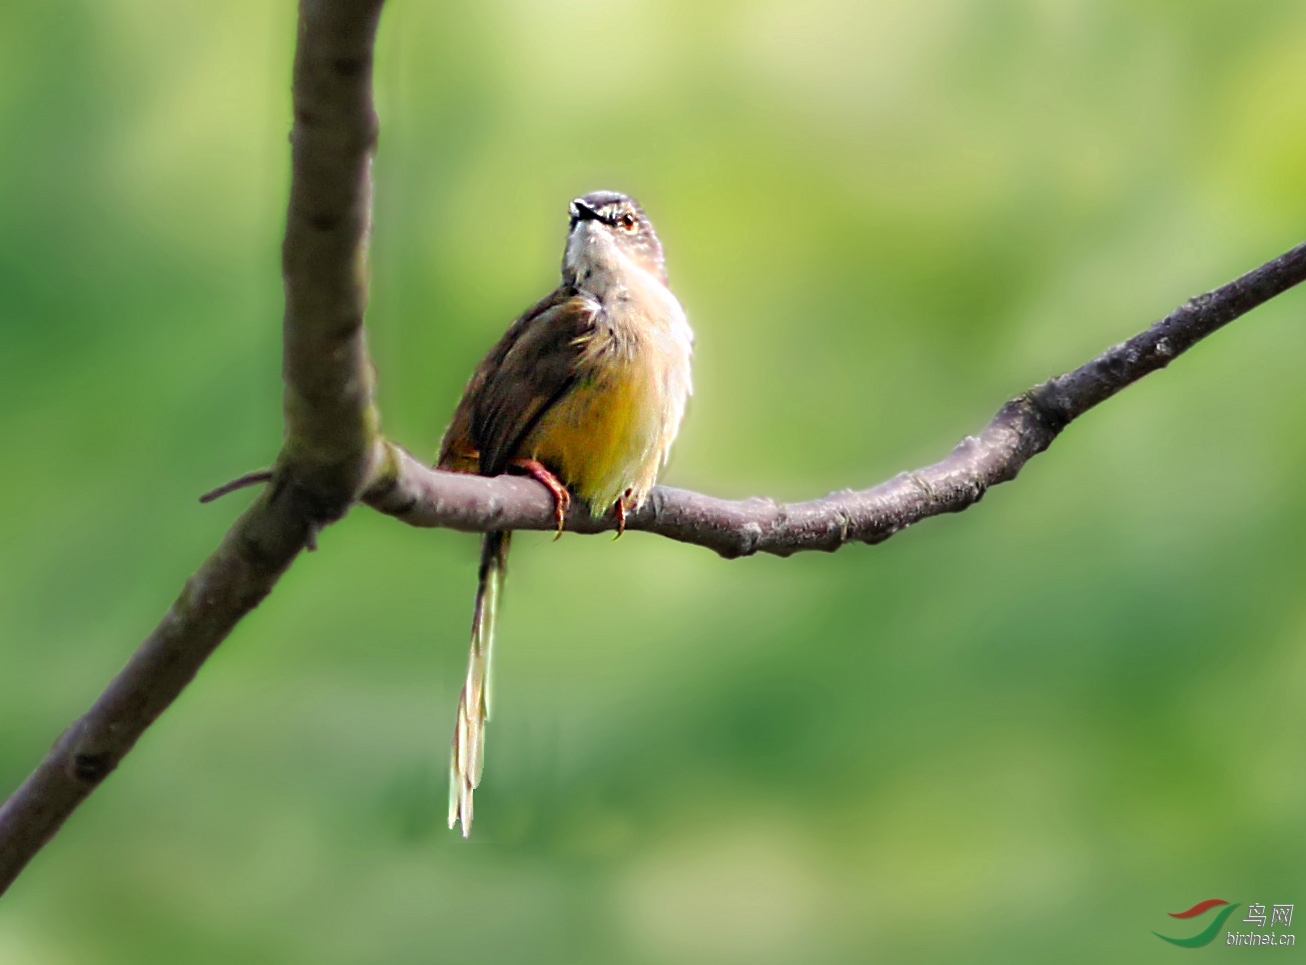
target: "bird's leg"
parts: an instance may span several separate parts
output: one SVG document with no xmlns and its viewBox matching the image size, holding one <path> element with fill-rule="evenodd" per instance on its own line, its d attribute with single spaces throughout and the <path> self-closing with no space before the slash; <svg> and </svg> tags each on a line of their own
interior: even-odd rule
<svg viewBox="0 0 1306 965">
<path fill-rule="evenodd" d="M 559 539 L 563 532 L 566 514 L 571 502 L 570 492 L 553 473 L 537 460 L 530 458 L 520 458 L 512 461 L 511 466 L 521 470 L 546 487 L 554 497 L 555 505 L 556 529 L 555 540 Z"/>
<path fill-rule="evenodd" d="M 618 525 L 616 534 L 614 540 L 618 538 L 624 533 L 626 528 L 627 512 L 626 501 L 632 497 L 632 491 L 629 487 L 616 502 L 615 507 Z"/>
</svg>

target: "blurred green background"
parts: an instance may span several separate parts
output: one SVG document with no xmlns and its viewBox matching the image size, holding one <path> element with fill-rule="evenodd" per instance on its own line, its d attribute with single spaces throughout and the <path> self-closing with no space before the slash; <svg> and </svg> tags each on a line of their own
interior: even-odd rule
<svg viewBox="0 0 1306 965">
<path fill-rule="evenodd" d="M 926 523 L 878 548 L 732 562 L 654 537 L 518 539 L 501 629 L 488 766 L 470 844 L 444 829 L 445 759 L 471 614 L 476 538 L 414 530 L 362 509 L 326 533 L 0 903 L 0 962 L 10 965 L 105 963 L 556 963 L 1149 962 L 1184 956 L 1149 933 L 1192 934 L 1165 916 L 1205 898 L 1306 904 L 1306 379 L 1306 292 L 1289 292 L 1090 415 L 975 511 Z M 729 496 L 809 497 L 935 460 L 1025 386 L 1065 369 L 1306 237 L 1306 10 L 1290 0 L 995 0 L 736 2 L 394 0 L 383 19 L 376 73 L 381 120 L 370 329 L 387 431 L 417 453 L 431 453 L 470 369 L 513 316 L 555 284 L 570 197 L 610 186 L 640 197 L 663 236 L 673 285 L 697 329 L 696 394 L 665 481 Z M 56 0 L 0 6 L 0 741 L 0 793 L 12 789 L 128 657 L 249 496 L 198 506 L 203 490 L 272 459 L 280 440 L 278 255 L 286 191 L 292 3 Z"/>
</svg>

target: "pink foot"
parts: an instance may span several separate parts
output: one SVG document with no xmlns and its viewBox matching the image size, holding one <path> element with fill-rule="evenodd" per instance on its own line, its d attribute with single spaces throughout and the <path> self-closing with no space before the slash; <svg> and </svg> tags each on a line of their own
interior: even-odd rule
<svg viewBox="0 0 1306 965">
<path fill-rule="evenodd" d="M 524 458 L 513 460 L 511 467 L 520 469 L 546 487 L 553 496 L 555 503 L 556 532 L 555 540 L 561 537 L 564 527 L 566 514 L 571 502 L 570 492 L 553 473 L 537 460 Z"/>
</svg>

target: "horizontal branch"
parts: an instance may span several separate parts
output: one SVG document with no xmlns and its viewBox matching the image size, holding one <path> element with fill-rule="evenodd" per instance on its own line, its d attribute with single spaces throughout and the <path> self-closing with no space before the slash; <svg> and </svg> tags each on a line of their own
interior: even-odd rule
<svg viewBox="0 0 1306 965">
<path fill-rule="evenodd" d="M 1217 329 L 1306 279 L 1306 243 L 1222 287 L 1192 299 L 1138 335 L 1110 349 L 1079 368 L 1045 382 L 1007 402 L 977 436 L 966 436 L 944 460 L 862 491 L 845 490 L 806 502 L 785 504 L 766 498 L 732 501 L 667 487 L 656 487 L 644 507 L 628 516 L 627 527 L 707 547 L 729 558 L 764 552 L 785 556 L 804 550 L 835 550 L 849 542 L 878 543 L 928 516 L 959 512 L 978 502 L 991 486 L 1014 479 L 1029 459 L 1046 449 L 1070 422 L 1152 371 L 1157 371 Z M 479 531 L 554 528 L 553 502 L 546 489 L 531 480 L 504 476 L 493 479 L 433 470 L 390 442 L 388 454 L 375 482 L 362 498 L 372 507 L 414 526 Z M 565 528 L 590 533 L 615 529 L 614 516 L 595 519 L 574 502 Z"/>
</svg>

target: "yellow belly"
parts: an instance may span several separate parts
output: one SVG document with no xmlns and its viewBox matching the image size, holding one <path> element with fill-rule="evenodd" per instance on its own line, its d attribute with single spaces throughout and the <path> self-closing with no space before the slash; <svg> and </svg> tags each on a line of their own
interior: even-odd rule
<svg viewBox="0 0 1306 965">
<path fill-rule="evenodd" d="M 647 495 L 678 427 L 683 402 L 669 405 L 661 372 L 654 367 L 629 358 L 613 369 L 583 381 L 550 409 L 530 436 L 526 451 L 550 468 L 598 515 L 607 512 L 615 501 L 631 489 L 630 506 L 638 506 Z"/>
</svg>

